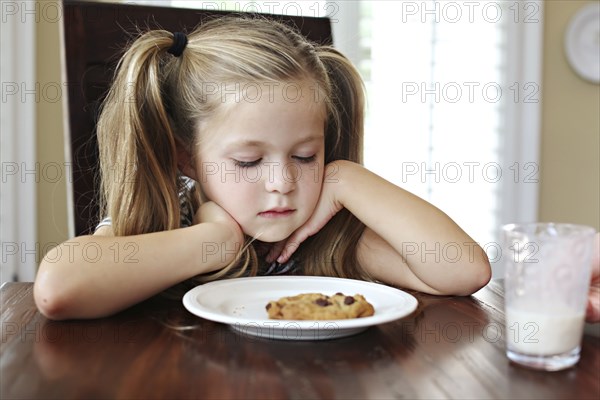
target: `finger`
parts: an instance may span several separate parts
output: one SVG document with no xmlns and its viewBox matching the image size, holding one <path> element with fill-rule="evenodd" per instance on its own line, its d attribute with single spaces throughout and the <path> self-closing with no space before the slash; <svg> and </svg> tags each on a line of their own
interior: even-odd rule
<svg viewBox="0 0 600 400">
<path fill-rule="evenodd" d="M 287 262 L 300 245 L 293 242 L 288 245 L 286 245 L 285 249 L 281 252 L 277 258 L 277 262 L 281 264 Z"/>
<path fill-rule="evenodd" d="M 588 305 L 587 305 L 585 318 L 586 322 L 591 323 L 595 323 L 600 322 L 600 310 L 596 308 L 589 302 L 588 301 Z"/>
<path fill-rule="evenodd" d="M 306 240 L 310 235 L 310 234 L 299 231 L 293 234 L 288 239 L 285 244 L 285 246 L 281 252 L 281 253 L 277 259 L 277 262 L 284 263 L 288 261 L 295 251 L 299 248 L 300 244 Z"/>
<path fill-rule="evenodd" d="M 283 240 L 276 243 L 272 246 L 268 253 L 266 257 L 266 261 L 271 264 L 281 253 L 285 246 L 287 241 Z"/>
<path fill-rule="evenodd" d="M 321 210 L 316 213 L 302 226 L 295 231 L 288 239 L 285 247 L 281 254 L 277 259 L 277 262 L 282 263 L 286 262 L 291 256 L 307 238 L 315 234 L 321 230 L 332 217 L 335 213 L 328 210 Z"/>
<path fill-rule="evenodd" d="M 589 293 L 588 302 L 586 312 L 586 321 L 591 322 L 600 322 L 600 290 L 597 290 L 597 288 L 592 288 Z"/>
</svg>

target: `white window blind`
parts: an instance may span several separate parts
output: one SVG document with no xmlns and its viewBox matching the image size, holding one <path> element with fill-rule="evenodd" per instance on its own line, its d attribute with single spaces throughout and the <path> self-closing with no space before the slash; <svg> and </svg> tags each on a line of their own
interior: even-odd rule
<svg viewBox="0 0 600 400">
<path fill-rule="evenodd" d="M 2 53 L 0 60 L 0 79 L 2 83 L 2 100 L 0 118 L 0 164 L 2 170 L 0 188 L 0 242 L 2 258 L 0 265 L 0 283 L 15 281 L 33 281 L 36 273 L 37 233 L 36 172 L 36 123 L 32 118 L 36 112 L 35 89 L 36 85 L 35 56 L 35 19 L 27 16 L 35 9 L 33 4 L 24 2 L 11 2 L 11 4 L 2 4 L 2 23 L 0 27 L 0 46 Z"/>
<path fill-rule="evenodd" d="M 508 93 L 504 51 L 506 44 L 506 19 L 496 17 L 502 11 L 498 4 L 487 9 L 488 16 L 481 3 L 469 2 L 474 6 L 470 16 L 463 4 L 452 2 L 400 2 L 375 1 L 362 3 L 364 19 L 360 21 L 368 26 L 365 45 L 370 49 L 370 56 L 362 65 L 369 92 L 369 108 L 364 163 L 384 177 L 431 202 L 451 216 L 479 242 L 492 242 L 495 238 L 500 207 L 498 193 L 505 168 L 502 151 L 503 112 Z"/>
<path fill-rule="evenodd" d="M 332 20 L 334 44 L 357 65 L 366 83 L 368 103 L 365 139 L 365 165 L 381 176 L 433 203 L 449 215 L 486 249 L 492 261 L 499 260 L 498 229 L 500 224 L 537 219 L 539 111 L 541 97 L 540 74 L 543 2 L 521 0 L 499 1 L 295 1 L 206 1 L 172 0 L 173 6 L 312 16 L 329 16 Z M 502 276 L 503 270 L 494 267 L 494 276 Z"/>
<path fill-rule="evenodd" d="M 499 260 L 499 225 L 511 222 L 537 219 L 538 150 L 539 130 L 541 40 L 543 11 L 541 1 L 431 1 L 376 1 L 342 2 L 337 18 L 342 27 L 334 27 L 335 44 L 352 57 L 365 81 L 369 100 L 365 141 L 365 165 L 378 174 L 429 201 L 444 211 L 485 248 L 493 263 Z M 502 268 L 496 264 L 493 276 L 503 276 Z"/>
</svg>

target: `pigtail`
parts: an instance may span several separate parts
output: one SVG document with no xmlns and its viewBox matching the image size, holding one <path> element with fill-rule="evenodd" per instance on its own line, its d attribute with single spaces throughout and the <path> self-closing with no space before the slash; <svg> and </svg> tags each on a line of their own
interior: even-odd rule
<svg viewBox="0 0 600 400">
<path fill-rule="evenodd" d="M 334 137 L 336 142 L 325 143 L 328 150 L 326 162 L 342 159 L 348 160 L 362 164 L 364 121 L 364 110 L 365 104 L 363 83 L 358 71 L 346 57 L 332 47 L 319 47 L 317 51 L 317 55 L 323 64 L 325 68 L 332 87 L 331 102 L 330 106 L 331 110 L 330 117 L 327 123 L 327 138 L 332 141 Z"/>
<path fill-rule="evenodd" d="M 359 73 L 346 57 L 331 47 L 318 47 L 317 54 L 326 71 L 331 88 L 331 92 L 328 106 L 329 110 L 325 137 L 326 163 L 337 160 L 348 160 L 362 164 L 363 160 L 364 110 L 365 105 L 363 84 Z M 367 280 L 372 279 L 360 265 L 356 252 L 357 244 L 365 230 L 365 225 L 346 209 L 339 212 L 319 233 L 308 239 L 302 251 L 302 256 L 305 260 L 305 273 L 309 275 L 326 275 Z"/>
<path fill-rule="evenodd" d="M 165 59 L 174 58 L 165 52 L 172 45 L 172 34 L 165 31 L 150 31 L 134 42 L 119 62 L 114 82 L 103 105 L 103 110 L 98 123 L 98 137 L 100 152 L 100 165 L 103 197 L 102 212 L 111 216 L 114 234 L 120 236 L 146 233 L 177 228 L 180 224 L 177 179 L 177 164 L 175 140 L 164 100 L 162 85 L 165 80 L 163 74 Z"/>
</svg>

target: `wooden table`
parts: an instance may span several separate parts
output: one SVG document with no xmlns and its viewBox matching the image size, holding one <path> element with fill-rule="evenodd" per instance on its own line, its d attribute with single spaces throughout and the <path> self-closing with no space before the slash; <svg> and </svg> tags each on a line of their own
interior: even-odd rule
<svg viewBox="0 0 600 400">
<path fill-rule="evenodd" d="M 7 283 L 0 289 L 2 334 L 0 359 L 1 399 L 52 398 L 58 399 L 119 398 L 163 399 L 204 398 L 208 399 L 251 398 L 295 399 L 322 398 L 382 399 L 389 398 L 471 398 L 600 399 L 600 337 L 584 336 L 581 360 L 574 368 L 557 372 L 543 372 L 526 369 L 510 363 L 505 356 L 505 334 L 502 281 L 494 281 L 471 297 L 435 297 L 415 293 L 420 302 L 417 311 L 407 318 L 371 328 L 355 336 L 327 341 L 304 342 L 261 339 L 236 333 L 227 326 L 198 318 L 187 312 L 179 302 L 152 299 L 112 317 L 94 320 L 61 322 L 49 321 L 38 312 L 32 299 L 32 283 Z M 174 329 L 189 325 L 191 329 Z"/>
</svg>

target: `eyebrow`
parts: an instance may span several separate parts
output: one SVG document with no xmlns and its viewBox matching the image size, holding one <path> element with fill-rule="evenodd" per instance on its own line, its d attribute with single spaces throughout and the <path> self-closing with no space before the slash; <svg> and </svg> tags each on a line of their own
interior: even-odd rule
<svg viewBox="0 0 600 400">
<path fill-rule="evenodd" d="M 226 147 L 231 148 L 254 147 L 265 147 L 270 145 L 270 143 L 261 141 L 253 140 L 241 140 L 239 141 L 232 142 L 226 145 Z M 324 139 L 324 135 L 318 135 L 316 136 L 309 136 L 293 144 L 296 145 L 294 146 L 319 140 L 319 141 Z"/>
</svg>

